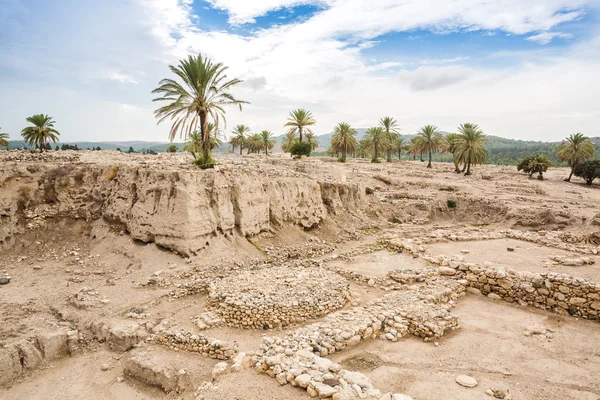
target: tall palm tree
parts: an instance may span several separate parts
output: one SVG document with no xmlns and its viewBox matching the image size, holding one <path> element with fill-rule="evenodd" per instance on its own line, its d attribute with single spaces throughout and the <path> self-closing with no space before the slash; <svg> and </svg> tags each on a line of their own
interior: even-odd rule
<svg viewBox="0 0 600 400">
<path fill-rule="evenodd" d="M 263 147 L 265 151 L 265 155 L 268 155 L 268 150 L 272 149 L 275 145 L 276 141 L 273 139 L 273 135 L 270 131 L 266 130 L 263 130 L 260 135 L 261 135 L 262 143 L 262 147 Z"/>
<path fill-rule="evenodd" d="M 394 143 L 398 136 L 399 127 L 397 122 L 394 118 L 387 116 L 388 117 L 381 118 L 379 122 L 380 126 L 384 129 L 388 143 Z M 392 161 L 393 146 L 389 146 L 387 153 L 387 161 L 390 162 Z"/>
<path fill-rule="evenodd" d="M 312 130 L 306 127 L 316 124 L 316 120 L 313 117 L 311 112 L 307 110 L 303 109 L 298 109 L 291 111 L 288 118 L 288 122 L 283 127 L 290 127 L 289 132 L 294 132 L 298 131 L 299 135 L 299 141 L 302 142 L 303 140 L 303 134 L 306 130 L 307 133 L 312 133 Z"/>
<path fill-rule="evenodd" d="M 443 150 L 452 154 L 455 167 L 455 172 L 460 174 L 460 171 L 458 159 L 455 155 L 458 147 L 459 141 L 459 135 L 455 133 L 450 133 L 445 136 L 443 146 Z"/>
<path fill-rule="evenodd" d="M 177 76 L 181 82 L 169 78 L 161 80 L 158 87 L 151 92 L 161 95 L 152 101 L 169 102 L 155 111 L 155 115 L 160 123 L 167 119 L 173 121 L 169 136 L 171 142 L 177 134 L 188 136 L 199 126 L 202 138 L 201 165 L 210 166 L 214 163 L 211 156 L 210 135 L 207 128 L 208 118 L 212 119 L 218 129 L 221 122 L 226 123 L 224 105 L 238 105 L 241 111 L 243 105 L 248 103 L 237 99 L 228 91 L 233 87 L 243 81 L 236 79 L 228 79 L 226 73 L 227 67 L 220 63 L 215 63 L 199 54 L 180 61 L 178 66 L 169 66 L 171 72 Z"/>
<path fill-rule="evenodd" d="M 382 127 L 372 127 L 367 130 L 366 134 L 368 146 L 368 150 L 372 152 L 372 162 L 377 162 L 379 157 L 380 153 L 385 152 L 389 148 L 390 144 L 387 140 L 387 135 Z"/>
<path fill-rule="evenodd" d="M 56 143 L 60 134 L 54 127 L 55 122 L 52 117 L 42 114 L 37 114 L 25 119 L 33 125 L 25 128 L 20 132 L 28 145 L 34 146 L 42 151 L 46 148 L 46 144 L 50 141 Z"/>
<path fill-rule="evenodd" d="M 587 159 L 593 158 L 595 151 L 594 145 L 589 138 L 580 133 L 572 134 L 568 137 L 559 145 L 557 153 L 559 160 L 568 162 L 568 163 L 571 168 L 570 176 L 565 181 L 570 182 L 576 166 Z"/>
<path fill-rule="evenodd" d="M 7 151 L 9 147 L 9 143 L 8 139 L 9 137 L 8 133 L 0 133 L 0 147 L 6 147 Z"/>
<path fill-rule="evenodd" d="M 428 154 L 429 158 L 427 168 L 432 168 L 432 153 L 439 151 L 443 138 L 439 131 L 438 127 L 433 125 L 426 125 L 419 129 L 418 135 L 421 139 L 420 148 L 422 152 Z"/>
<path fill-rule="evenodd" d="M 288 132 L 283 136 L 281 145 L 282 151 L 286 153 L 290 152 L 292 145 L 297 142 L 297 138 L 295 132 Z"/>
<path fill-rule="evenodd" d="M 334 152 L 342 154 L 342 159 L 345 163 L 348 152 L 353 152 L 356 150 L 357 144 L 356 138 L 357 132 L 350 124 L 345 122 L 341 122 L 334 128 L 334 132 L 331 141 L 331 147 Z"/>
<path fill-rule="evenodd" d="M 410 146 L 407 140 L 401 137 L 398 137 L 395 141 L 393 146 L 395 151 L 397 152 L 399 160 L 401 159 L 401 155 L 403 151 L 408 151 L 410 150 Z"/>
<path fill-rule="evenodd" d="M 247 138 L 247 142 L 246 145 L 248 149 L 248 153 L 258 153 L 262 150 L 263 146 L 263 139 L 261 135 L 257 133 L 255 133 Z"/>
<path fill-rule="evenodd" d="M 240 155 L 242 155 L 243 148 L 246 143 L 246 137 L 251 131 L 249 127 L 242 124 L 240 125 L 236 125 L 232 132 L 234 136 L 230 139 L 229 143 L 233 146 L 233 150 L 235 151 L 235 147 L 239 145 L 240 151 Z"/>
<path fill-rule="evenodd" d="M 471 175 L 471 165 L 483 164 L 488 154 L 485 145 L 486 141 L 484 132 L 479 128 L 478 124 L 466 123 L 460 125 L 458 129 L 459 135 L 458 144 L 456 154 L 458 161 L 466 164 L 462 171 L 466 168 L 465 175 Z"/>
<path fill-rule="evenodd" d="M 311 148 L 311 152 L 312 151 L 316 150 L 319 146 L 319 142 L 314 133 L 312 132 L 308 132 L 306 135 L 306 142 L 310 144 Z"/>
</svg>

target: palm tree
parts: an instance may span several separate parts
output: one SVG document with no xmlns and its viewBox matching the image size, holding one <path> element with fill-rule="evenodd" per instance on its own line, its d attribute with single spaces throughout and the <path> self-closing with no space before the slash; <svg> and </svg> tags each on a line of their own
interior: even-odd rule
<svg viewBox="0 0 600 400">
<path fill-rule="evenodd" d="M 306 140 L 308 144 L 309 143 L 311 147 L 311 151 L 312 151 L 316 150 L 319 146 L 319 142 L 313 132 L 308 132 L 306 136 Z"/>
<path fill-rule="evenodd" d="M 567 161 L 571 169 L 569 177 L 565 181 L 570 182 L 576 166 L 585 160 L 593 158 L 595 151 L 594 145 L 589 138 L 580 133 L 572 134 L 568 137 L 559 145 L 557 153 L 559 161 Z"/>
<path fill-rule="evenodd" d="M 189 134 L 183 148 L 184 151 L 189 151 L 196 161 L 197 158 L 197 154 L 202 151 L 203 147 L 203 137 L 201 131 L 197 129 L 193 133 Z"/>
<path fill-rule="evenodd" d="M 399 130 L 397 121 L 391 117 L 385 117 L 380 119 L 379 124 L 384 129 L 388 143 L 394 143 L 398 136 L 398 130 Z M 387 161 L 390 162 L 392 161 L 392 153 L 393 149 L 390 145 L 387 151 Z"/>
<path fill-rule="evenodd" d="M 311 112 L 304 109 L 297 109 L 292 111 L 291 111 L 288 118 L 288 122 L 283 126 L 291 128 L 287 131 L 295 133 L 297 130 L 299 134 L 299 141 L 302 142 L 303 140 L 303 134 L 305 130 L 308 134 L 313 132 L 307 126 L 315 125 L 316 121 L 313 117 Z"/>
<path fill-rule="evenodd" d="M 209 135 L 209 137 L 210 149 L 213 150 L 219 147 L 223 143 L 220 132 L 216 126 L 213 122 L 208 122 L 207 124 L 207 128 Z"/>
<path fill-rule="evenodd" d="M 268 150 L 272 149 L 275 145 L 276 141 L 273 139 L 273 135 L 270 131 L 266 130 L 263 130 L 260 135 L 261 135 L 262 143 L 262 147 L 263 147 L 265 151 L 265 155 L 268 155 Z"/>
<path fill-rule="evenodd" d="M 42 114 L 37 114 L 30 117 L 26 118 L 27 121 L 33 124 L 33 126 L 26 127 L 20 132 L 28 145 L 32 145 L 38 148 L 43 152 L 46 147 L 46 143 L 50 141 L 56 143 L 60 134 L 54 127 L 55 122 L 50 116 Z"/>
<path fill-rule="evenodd" d="M 297 138 L 295 132 L 288 132 L 283 136 L 281 146 L 282 151 L 286 153 L 290 151 L 293 144 L 297 142 Z"/>
<path fill-rule="evenodd" d="M 238 105 L 241 111 L 243 105 L 248 103 L 237 99 L 228 91 L 233 87 L 243 81 L 236 79 L 228 80 L 226 73 L 227 67 L 220 63 L 215 63 L 199 54 L 180 61 L 178 66 L 169 66 L 172 73 L 179 77 L 183 84 L 173 79 L 164 79 L 159 82 L 159 87 L 151 92 L 162 95 L 152 101 L 164 101 L 169 103 L 155 110 L 155 115 L 160 123 L 167 119 L 173 121 L 169 136 L 171 142 L 178 132 L 182 135 L 189 136 L 199 125 L 202 138 L 202 146 L 200 162 L 200 166 L 212 166 L 214 162 L 211 157 L 210 134 L 207 127 L 209 117 L 213 120 L 217 130 L 221 121 L 226 122 L 224 105 Z"/>
<path fill-rule="evenodd" d="M 6 147 L 7 151 L 9 147 L 9 143 L 8 139 L 9 137 L 8 133 L 0 133 L 0 147 Z"/>
<path fill-rule="evenodd" d="M 422 157 L 423 153 L 422 137 L 418 136 L 414 136 L 416 137 L 411 138 L 410 144 L 409 151 L 413 156 L 413 160 L 415 160 L 417 154 L 420 155 L 420 160 L 423 161 Z"/>
<path fill-rule="evenodd" d="M 455 167 L 455 172 L 460 174 L 459 162 L 458 164 L 458 159 L 455 155 L 458 147 L 459 141 L 459 135 L 455 133 L 450 133 L 445 136 L 445 139 L 443 145 L 443 150 L 452 154 L 453 156 L 453 160 Z"/>
<path fill-rule="evenodd" d="M 385 152 L 389 148 L 390 144 L 387 140 L 387 136 L 386 133 L 382 127 L 373 127 L 368 129 L 366 133 L 367 141 L 367 150 L 371 151 L 373 156 L 372 158 L 372 162 L 378 162 L 378 158 L 381 152 Z"/>
<path fill-rule="evenodd" d="M 401 155 L 403 151 L 408 151 L 410 150 L 410 146 L 408 142 L 404 138 L 400 137 L 398 137 L 395 141 L 393 146 L 395 151 L 397 152 L 399 160 L 401 159 Z"/>
<path fill-rule="evenodd" d="M 350 124 L 345 122 L 341 122 L 334 128 L 334 132 L 331 141 L 331 146 L 332 150 L 336 153 L 342 153 L 342 161 L 346 162 L 346 157 L 348 152 L 353 152 L 356 150 L 357 144 L 356 138 L 357 132 Z"/>
<path fill-rule="evenodd" d="M 472 174 L 470 170 L 472 164 L 476 165 L 484 163 L 487 156 L 487 151 L 485 147 L 486 142 L 484 133 L 477 124 L 467 123 L 460 125 L 458 129 L 459 133 L 458 145 L 455 153 L 459 161 L 465 164 L 463 171 L 466 169 L 465 176 Z"/>
<path fill-rule="evenodd" d="M 439 131 L 437 126 L 431 125 L 426 125 L 419 129 L 418 135 L 421 139 L 420 146 L 421 151 L 428 154 L 429 158 L 427 168 L 432 168 L 432 153 L 439 151 L 443 138 Z"/>
<path fill-rule="evenodd" d="M 263 139 L 261 135 L 257 133 L 248 137 L 246 145 L 248 149 L 248 153 L 258 153 L 262 150 L 263 146 Z"/>
<path fill-rule="evenodd" d="M 234 136 L 230 139 L 229 143 L 233 146 L 233 151 L 235 151 L 235 147 L 239 145 L 240 151 L 240 155 L 242 155 L 243 148 L 246 143 L 246 136 L 251 131 L 249 127 L 242 124 L 243 125 L 237 125 L 232 132 Z"/>
</svg>

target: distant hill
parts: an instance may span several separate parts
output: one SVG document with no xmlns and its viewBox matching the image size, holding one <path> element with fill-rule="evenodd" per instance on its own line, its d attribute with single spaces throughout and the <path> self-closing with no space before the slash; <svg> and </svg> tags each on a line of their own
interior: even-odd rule
<svg viewBox="0 0 600 400">
<path fill-rule="evenodd" d="M 487 136 L 488 164 L 509 165 L 515 165 L 526 156 L 533 154 L 544 154 L 551 158 L 556 165 L 561 165 L 556 158 L 556 153 L 559 142 L 527 141 L 503 138 L 496 136 Z M 131 146 L 135 152 L 153 151 L 159 153 L 164 152 L 171 143 L 167 142 L 137 141 L 97 142 L 76 142 L 64 142 L 65 144 L 76 145 L 81 149 L 91 149 L 99 147 L 103 150 L 119 150 L 126 152 Z M 331 141 L 333 133 L 316 136 L 320 145 L 315 153 L 319 155 L 325 155 Z M 28 148 L 23 141 L 10 141 L 10 149 Z M 590 140 L 595 143 L 596 151 L 596 157 L 600 158 L 600 137 L 594 137 Z M 451 156 L 446 154 L 439 154 L 434 156 L 436 161 L 451 161 Z M 283 135 L 275 137 L 276 143 L 274 151 L 281 151 L 281 142 Z M 217 152 L 231 151 L 231 146 L 225 143 L 218 148 Z M 357 139 L 359 140 L 364 136 L 366 129 L 357 128 Z M 410 140 L 416 134 L 406 134 L 401 136 Z M 181 152 L 183 148 L 183 143 L 175 143 Z M 53 148 L 62 146 L 63 142 L 51 145 Z"/>
</svg>

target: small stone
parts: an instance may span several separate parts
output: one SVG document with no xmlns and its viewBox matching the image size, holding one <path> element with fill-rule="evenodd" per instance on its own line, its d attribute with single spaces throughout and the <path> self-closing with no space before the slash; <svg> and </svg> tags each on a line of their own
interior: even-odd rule
<svg viewBox="0 0 600 400">
<path fill-rule="evenodd" d="M 111 368 L 106 364 L 102 364 L 101 369 L 103 371 L 107 371 Z"/>
<path fill-rule="evenodd" d="M 459 385 L 470 388 L 475 387 L 479 384 L 478 383 L 477 380 L 472 377 L 465 375 L 460 375 L 456 377 L 456 381 Z"/>
<path fill-rule="evenodd" d="M 515 249 L 511 247 L 507 247 L 507 251 L 510 252 L 514 252 L 515 250 Z"/>
<path fill-rule="evenodd" d="M 10 283 L 10 278 L 6 277 L 0 277 L 0 285 L 5 285 L 9 283 Z"/>
</svg>

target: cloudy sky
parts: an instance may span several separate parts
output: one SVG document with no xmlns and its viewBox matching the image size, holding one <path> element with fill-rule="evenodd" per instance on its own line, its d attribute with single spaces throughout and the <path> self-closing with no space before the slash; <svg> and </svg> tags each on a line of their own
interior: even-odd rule
<svg viewBox="0 0 600 400">
<path fill-rule="evenodd" d="M 316 133 L 329 133 L 337 122 L 346 121 L 357 127 L 370 127 L 387 114 L 399 120 L 402 132 L 412 133 L 425 124 L 435 124 L 445 131 L 454 131 L 461 122 L 476 122 L 489 134 L 521 139 L 558 140 L 575 131 L 592 136 L 600 136 L 600 0 L 169 0 L 0 0 L 0 126 L 15 139 L 26 124 L 25 117 L 42 112 L 54 116 L 62 140 L 167 140 L 168 124 L 156 126 L 151 91 L 162 78 L 169 76 L 168 67 L 187 55 L 199 52 L 229 66 L 229 75 L 246 81 L 235 91 L 236 96 L 252 103 L 243 110 L 229 109 L 227 131 L 240 122 L 256 131 L 268 129 L 280 135 L 289 110 L 301 107 L 311 109 L 317 120 Z"/>
</svg>

